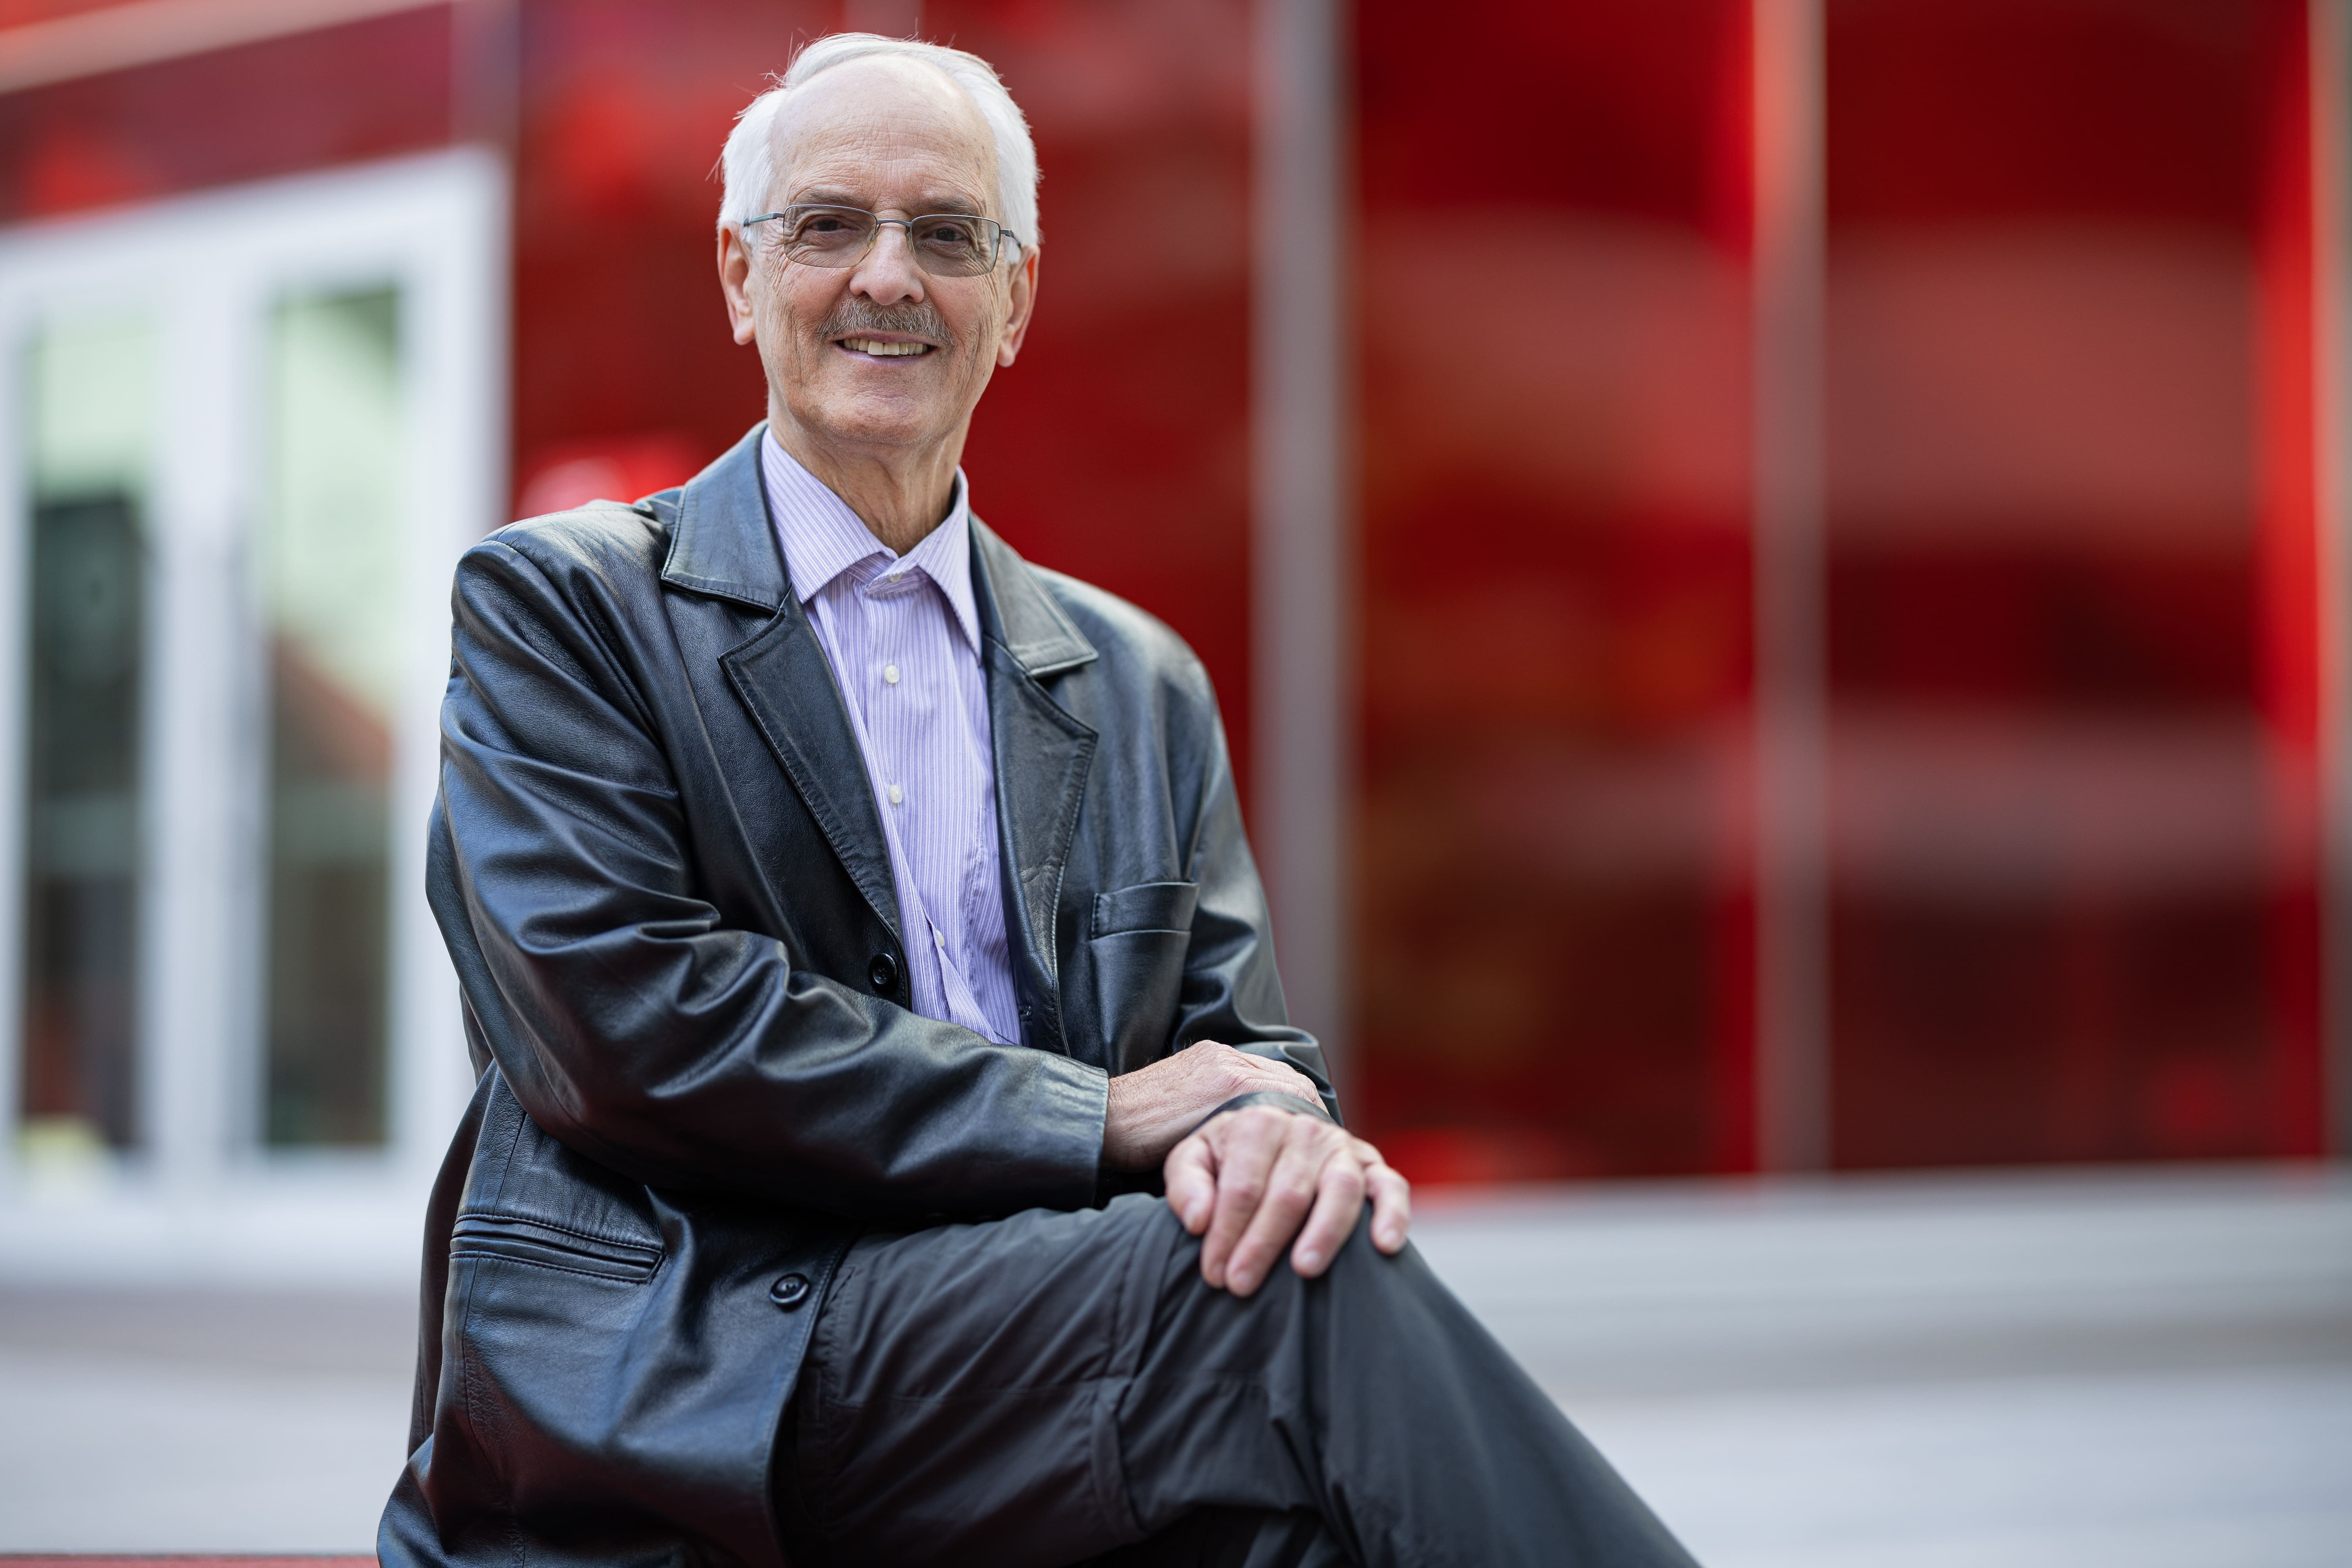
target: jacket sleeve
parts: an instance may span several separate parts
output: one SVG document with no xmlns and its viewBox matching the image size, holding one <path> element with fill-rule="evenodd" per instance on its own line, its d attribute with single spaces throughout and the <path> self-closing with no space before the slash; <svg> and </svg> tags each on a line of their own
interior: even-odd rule
<svg viewBox="0 0 2352 1568">
<path fill-rule="evenodd" d="M 1339 1121 L 1339 1104 L 1321 1050 L 1312 1035 L 1290 1026 L 1272 947 L 1270 913 L 1243 823 L 1225 738 L 1204 673 L 1199 674 L 1209 732 L 1192 827 L 1189 871 L 1199 889 L 1173 1038 L 1174 1049 L 1211 1038 L 1293 1067 L 1313 1080 L 1332 1120 Z"/>
<path fill-rule="evenodd" d="M 443 706 L 442 766 L 428 875 L 436 912 L 493 1058 L 537 1125 L 576 1151 L 647 1184 L 737 1192 L 860 1219 L 1083 1206 L 1094 1194 L 1108 1093 L 1103 1072 L 1062 1056 L 994 1043 L 800 968 L 779 939 L 727 926 L 694 889 L 680 793 L 614 626 L 621 613 L 565 572 L 554 577 L 512 544 L 494 538 L 468 552 L 456 576 L 453 671 Z"/>
</svg>

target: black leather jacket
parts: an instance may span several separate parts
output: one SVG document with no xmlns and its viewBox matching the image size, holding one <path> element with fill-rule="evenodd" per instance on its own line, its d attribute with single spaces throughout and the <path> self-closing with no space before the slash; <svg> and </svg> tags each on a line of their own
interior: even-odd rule
<svg viewBox="0 0 2352 1568">
<path fill-rule="evenodd" d="M 683 489 L 516 523 L 470 551 L 459 567 L 428 892 L 459 975 L 480 1084 L 446 1163 L 429 1213 L 412 1456 L 379 1531 L 383 1563 L 781 1562 L 767 1495 L 774 1434 L 830 1270 L 857 1229 L 1097 1203 L 1107 1079 L 1203 1037 L 1289 1061 L 1329 1089 L 1315 1042 L 1287 1024 L 1213 695 L 1202 666 L 1170 629 L 1108 594 L 1029 565 L 976 520 L 972 557 L 992 732 L 1004 896 L 1024 1041 L 1008 1047 L 911 1013 L 891 868 L 865 767 L 826 660 L 797 601 L 764 508 L 755 430 Z"/>
</svg>

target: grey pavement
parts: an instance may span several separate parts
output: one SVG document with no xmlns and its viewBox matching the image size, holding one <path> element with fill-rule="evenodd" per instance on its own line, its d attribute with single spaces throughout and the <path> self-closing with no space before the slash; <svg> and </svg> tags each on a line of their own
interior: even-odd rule
<svg viewBox="0 0 2352 1568">
<path fill-rule="evenodd" d="M 1682 1184 L 1425 1197 L 1415 1234 L 1434 1266 L 1714 1568 L 2352 1568 L 2352 1178 L 2339 1169 L 1896 1177 L 1801 1184 Z M 410 1300 L 386 1284 L 303 1287 L 290 1265 L 266 1289 L 151 1278 L 80 1283 L 24 1268 L 0 1288 L 0 1551 L 364 1551 L 400 1458 L 412 1333 Z"/>
<path fill-rule="evenodd" d="M 1788 1184 L 1690 1184 L 1503 1197 L 1435 1208 L 1415 1227 L 1433 1264 L 1696 1551 L 1717 1568 L 2342 1568 L 2352 1563 L 2352 1185 L 2341 1172 L 2178 1171 L 1889 1178 Z"/>
<path fill-rule="evenodd" d="M 216 1287 L 0 1288 L 0 1552 L 364 1552 L 373 1548 L 373 1522 L 402 1464 L 415 1331 L 413 1298 L 383 1291 L 246 1294 Z"/>
</svg>

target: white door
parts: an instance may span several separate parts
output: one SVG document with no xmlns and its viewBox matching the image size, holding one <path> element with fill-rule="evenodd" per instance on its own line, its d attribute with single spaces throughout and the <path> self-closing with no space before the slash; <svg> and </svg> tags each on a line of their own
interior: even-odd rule
<svg viewBox="0 0 2352 1568">
<path fill-rule="evenodd" d="M 435 784 L 436 710 L 447 664 L 447 588 L 455 556 L 499 521 L 504 440 L 505 180 L 496 159 L 464 149 L 0 232 L 0 1115 L 14 1157 L 0 1160 L 0 1200 L 22 1208 L 69 1185 L 116 1205 L 306 1184 L 410 1193 L 436 1157 L 468 1086 L 455 986 L 423 896 L 424 830 Z"/>
</svg>

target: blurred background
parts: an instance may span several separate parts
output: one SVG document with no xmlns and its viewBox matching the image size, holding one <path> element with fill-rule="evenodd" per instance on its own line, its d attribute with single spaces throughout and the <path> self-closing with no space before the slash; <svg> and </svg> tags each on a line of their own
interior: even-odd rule
<svg viewBox="0 0 2352 1568">
<path fill-rule="evenodd" d="M 1097 582 L 1167 618 L 1204 657 L 1223 703 L 1297 1016 L 1330 1042 L 1353 1122 L 1427 1186 L 1426 1250 L 1711 1563 L 2352 1564 L 2352 595 L 2347 323 L 2352 15 L 2340 0 L 0 0 L 0 1549 L 364 1549 L 399 1458 L 421 1193 L 467 1089 L 455 991 L 420 891 L 452 561 L 507 518 L 679 483 L 761 417 L 760 366 L 729 340 L 713 281 L 714 159 L 733 116 L 806 38 L 845 26 L 950 41 L 992 59 L 1033 121 L 1045 171 L 1042 308 L 1027 350 L 982 403 L 966 459 L 978 510 L 1031 559 Z"/>
</svg>

